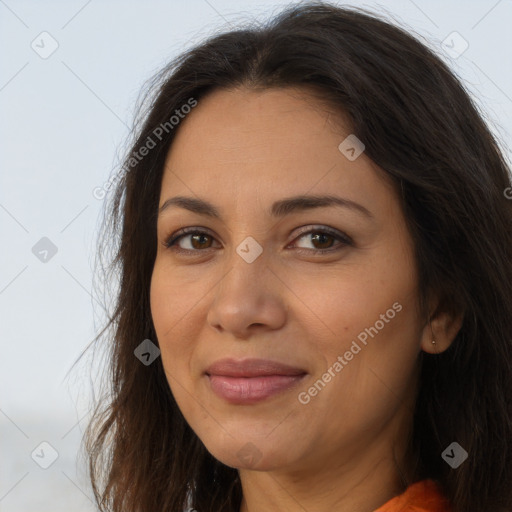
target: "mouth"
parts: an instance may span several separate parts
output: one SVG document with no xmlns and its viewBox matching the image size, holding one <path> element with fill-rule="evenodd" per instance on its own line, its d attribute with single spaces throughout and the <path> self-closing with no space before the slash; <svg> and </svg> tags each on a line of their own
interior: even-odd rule
<svg viewBox="0 0 512 512">
<path fill-rule="evenodd" d="M 218 396 L 231 404 L 246 405 L 252 404 L 266 399 L 295 387 L 308 374 L 304 369 L 269 360 L 257 359 L 236 360 L 232 359 L 224 359 L 218 361 L 209 367 L 205 372 L 206 377 L 208 378 L 211 390 Z"/>
</svg>

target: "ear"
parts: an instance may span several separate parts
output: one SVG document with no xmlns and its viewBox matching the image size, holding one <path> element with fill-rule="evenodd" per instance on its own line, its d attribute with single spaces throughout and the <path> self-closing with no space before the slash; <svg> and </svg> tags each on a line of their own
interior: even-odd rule
<svg viewBox="0 0 512 512">
<path fill-rule="evenodd" d="M 431 316 L 429 322 L 428 319 L 421 335 L 421 349 L 425 352 L 432 354 L 438 354 L 443 352 L 449 348 L 462 326 L 464 313 L 457 314 L 446 312 L 440 312 L 438 311 Z M 435 344 L 431 342 L 434 338 Z"/>
</svg>

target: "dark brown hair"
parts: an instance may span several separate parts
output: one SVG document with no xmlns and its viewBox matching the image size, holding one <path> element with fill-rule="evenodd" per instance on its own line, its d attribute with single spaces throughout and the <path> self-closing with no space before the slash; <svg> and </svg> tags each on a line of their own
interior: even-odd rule
<svg viewBox="0 0 512 512">
<path fill-rule="evenodd" d="M 431 478 L 439 483 L 457 512 L 503 512 L 512 510 L 512 203 L 503 192 L 511 186 L 509 170 L 498 144 L 462 84 L 436 54 L 405 31 L 362 9 L 336 7 L 322 2 L 291 6 L 267 23 L 217 35 L 175 59 L 149 84 L 134 131 L 133 139 L 105 213 L 100 249 L 101 266 L 107 288 L 114 274 L 119 280 L 113 310 L 96 341 L 104 340 L 109 387 L 96 406 L 85 436 L 92 486 L 101 511 L 179 512 L 190 506 L 201 512 L 239 511 L 242 493 L 237 471 L 215 459 L 185 421 L 171 393 L 160 358 L 147 367 L 134 356 L 134 350 L 146 338 L 158 344 L 150 312 L 149 289 L 157 245 L 156 220 L 164 161 L 179 127 L 168 123 L 173 114 L 192 99 L 199 102 L 211 91 L 239 86 L 257 89 L 292 87 L 313 89 L 331 108 L 349 117 L 353 133 L 365 144 L 365 154 L 384 170 L 396 186 L 415 247 L 422 306 L 427 316 L 426 301 L 431 293 L 440 298 L 440 309 L 463 315 L 463 324 L 451 347 L 439 355 L 420 354 L 421 374 L 409 451 L 415 470 L 404 486 L 420 479 Z M 441 457 L 441 452 L 455 440 L 468 452 L 468 460 L 454 470 Z M 140 150 L 151 140 L 156 143 L 142 158 Z"/>
</svg>

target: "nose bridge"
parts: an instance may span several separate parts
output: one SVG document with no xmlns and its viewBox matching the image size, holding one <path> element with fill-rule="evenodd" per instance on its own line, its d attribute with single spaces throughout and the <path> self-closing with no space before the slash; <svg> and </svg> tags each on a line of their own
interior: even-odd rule
<svg viewBox="0 0 512 512">
<path fill-rule="evenodd" d="M 233 252 L 227 260 L 227 269 L 215 290 L 208 314 L 208 323 L 214 328 L 230 332 L 240 339 L 248 336 L 250 325 L 258 325 L 273 329 L 277 328 L 282 325 L 285 320 L 285 313 L 275 288 L 268 286 L 268 280 L 272 278 L 272 274 L 267 268 L 267 259 L 262 247 L 254 241 L 245 239 L 233 248 Z"/>
<path fill-rule="evenodd" d="M 263 246 L 251 236 L 247 236 L 239 243 L 233 246 L 231 255 L 228 259 L 228 267 L 227 271 L 219 286 L 224 288 L 229 287 L 232 292 L 239 293 L 243 295 L 249 293 L 264 282 L 263 276 L 266 275 L 265 268 L 267 264 Z"/>
</svg>

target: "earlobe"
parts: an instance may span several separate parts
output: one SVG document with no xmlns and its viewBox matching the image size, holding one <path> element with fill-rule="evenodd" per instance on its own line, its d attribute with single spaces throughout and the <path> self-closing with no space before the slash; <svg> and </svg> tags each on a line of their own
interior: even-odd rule
<svg viewBox="0 0 512 512">
<path fill-rule="evenodd" d="M 463 323 L 464 314 L 451 314 L 446 312 L 442 312 L 436 314 L 430 318 L 423 329 L 421 343 L 421 349 L 425 352 L 432 354 L 438 354 L 443 352 L 450 347 L 461 328 Z"/>
</svg>

